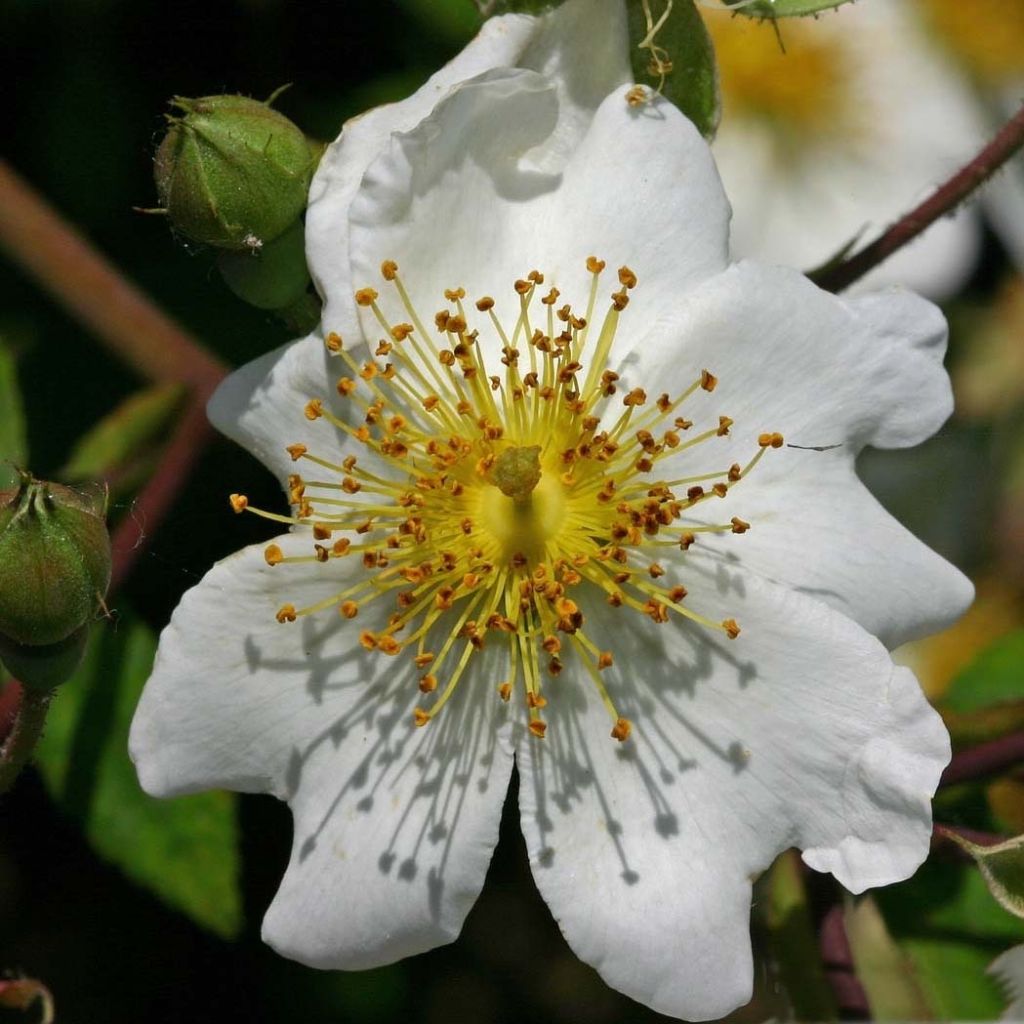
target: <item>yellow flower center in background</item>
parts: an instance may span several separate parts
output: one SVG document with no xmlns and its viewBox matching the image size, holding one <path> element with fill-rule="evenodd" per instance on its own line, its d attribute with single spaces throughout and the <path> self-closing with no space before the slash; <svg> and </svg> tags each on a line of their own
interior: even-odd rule
<svg viewBox="0 0 1024 1024">
<path fill-rule="evenodd" d="M 312 528 L 312 553 L 287 557 L 276 543 L 265 549 L 267 563 L 327 563 L 340 558 L 362 560 L 358 581 L 311 607 L 283 606 L 276 615 L 282 623 L 331 608 L 351 620 L 381 600 L 392 608 L 383 628 L 362 630 L 359 641 L 368 651 L 412 657 L 427 704 L 415 709 L 416 724 L 425 725 L 442 709 L 485 644 L 499 646 L 497 692 L 506 702 L 517 687 L 524 692 L 531 733 L 544 736 L 545 690 L 571 656 L 589 677 L 611 716 L 613 738 L 627 740 L 632 725 L 619 712 L 600 674 L 614 663 L 610 637 L 591 634 L 584 608 L 593 599 L 664 624 L 673 613 L 734 639 L 740 630 L 734 619 L 714 620 L 686 606 L 687 588 L 657 561 L 669 549 L 685 552 L 705 533 L 745 533 L 751 525 L 736 516 L 721 524 L 686 520 L 691 509 L 720 499 L 755 466 L 768 448 L 783 445 L 781 434 L 761 434 L 749 462 L 689 476 L 661 472 L 666 461 L 728 434 L 733 421 L 724 415 L 699 428 L 681 412 L 688 397 L 716 388 L 716 377 L 703 369 L 680 394 L 649 395 L 641 388 L 623 389 L 608 363 L 619 321 L 638 279 L 624 266 L 599 325 L 594 320 L 604 262 L 588 258 L 592 284 L 585 308 L 577 313 L 536 270 L 514 284 L 516 318 L 503 325 L 492 297 L 478 299 L 471 319 L 460 287 L 444 292 L 449 306 L 436 314 L 428 331 L 391 260 L 381 266 L 382 275 L 408 317 L 408 323 L 388 321 L 372 287 L 356 292 L 356 301 L 374 316 L 382 332 L 373 360 L 357 361 L 336 333 L 327 335 L 326 346 L 346 368 L 335 387 L 350 413 L 336 417 L 321 396 L 309 398 L 304 416 L 343 431 L 371 457 L 350 455 L 338 462 L 299 443 L 287 448 L 293 460 L 311 468 L 290 478 L 291 517 L 249 508 L 268 519 Z M 478 342 L 481 329 L 492 333 L 504 372 L 491 375 Z M 231 496 L 237 512 L 250 507 L 243 495 Z"/>
<path fill-rule="evenodd" d="M 708 12 L 706 21 L 715 46 L 721 83 L 724 123 L 738 119 L 758 119 L 795 144 L 817 136 L 848 133 L 854 114 L 846 85 L 849 71 L 847 56 L 833 35 L 821 32 L 819 24 L 811 20 L 788 19 L 782 23 Z"/>
<path fill-rule="evenodd" d="M 1024 78 L 1024 4 L 1017 0 L 918 0 L 928 25 L 933 29 L 940 42 L 984 84 L 990 86 L 1012 85 Z"/>
</svg>

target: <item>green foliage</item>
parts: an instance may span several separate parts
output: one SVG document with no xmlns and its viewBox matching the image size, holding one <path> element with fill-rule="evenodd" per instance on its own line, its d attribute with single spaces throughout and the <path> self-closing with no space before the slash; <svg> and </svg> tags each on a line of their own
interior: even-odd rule
<svg viewBox="0 0 1024 1024">
<path fill-rule="evenodd" d="M 938 1020 L 994 1020 L 999 1016 L 1004 1004 L 997 985 L 985 972 L 998 949 L 940 938 L 922 937 L 904 941 L 902 946 L 913 966 L 920 984 L 925 992 Z"/>
<path fill-rule="evenodd" d="M 631 58 L 635 80 L 659 91 L 691 119 L 705 137 L 712 138 L 719 123 L 721 108 L 717 71 L 713 45 L 703 20 L 693 0 L 673 0 L 670 9 L 665 0 L 650 0 L 649 4 L 636 0 L 628 0 L 627 7 Z"/>
<path fill-rule="evenodd" d="M 759 892 L 755 904 L 760 922 L 765 932 L 771 958 L 777 967 L 778 977 L 791 1004 L 796 1020 L 834 1020 L 837 1014 L 834 999 L 826 980 L 818 946 L 818 938 L 809 906 L 803 868 L 796 850 L 788 850 L 778 857 L 770 870 L 759 883 Z"/>
<path fill-rule="evenodd" d="M 124 400 L 79 439 L 61 473 L 62 477 L 71 481 L 103 479 L 110 483 L 115 496 L 131 492 L 144 481 L 185 400 L 187 390 L 179 383 L 164 383 L 142 389 Z"/>
<path fill-rule="evenodd" d="M 1022 695 L 1022 667 L 1024 663 L 1024 629 L 1018 629 L 997 640 L 980 654 L 957 676 L 943 700 L 943 707 L 955 712 L 965 713 L 983 709 L 995 704 L 1020 700 Z"/>
<path fill-rule="evenodd" d="M 873 1019 L 879 1021 L 934 1020 L 933 1008 L 915 968 L 906 953 L 892 937 L 874 899 L 869 896 L 848 904 L 843 918 L 857 975 L 867 994 Z"/>
<path fill-rule="evenodd" d="M 973 857 L 992 895 L 1003 908 L 1018 917 L 1024 918 L 1024 836 L 1018 836 L 996 845 L 980 846 L 948 831 L 947 836 Z"/>
<path fill-rule="evenodd" d="M 852 0 L 724 0 L 725 4 L 744 16 L 761 19 L 767 19 L 789 17 L 803 17 L 815 15 L 827 10 L 837 8 Z"/>
<path fill-rule="evenodd" d="M 15 485 L 18 480 L 17 467 L 23 467 L 27 464 L 28 454 L 24 412 L 17 376 L 15 358 L 0 338 L 0 492 Z"/>
<path fill-rule="evenodd" d="M 220 792 L 190 796 L 163 803 L 142 793 L 126 750 L 131 718 L 155 654 L 156 637 L 146 625 L 123 611 L 117 624 L 95 630 L 86 658 L 73 681 L 54 702 L 36 760 L 53 797 L 65 813 L 82 824 L 90 842 L 101 856 L 115 863 L 125 874 L 204 926 L 225 937 L 237 936 L 242 926 L 242 910 L 238 885 L 238 841 L 234 796 Z"/>
</svg>

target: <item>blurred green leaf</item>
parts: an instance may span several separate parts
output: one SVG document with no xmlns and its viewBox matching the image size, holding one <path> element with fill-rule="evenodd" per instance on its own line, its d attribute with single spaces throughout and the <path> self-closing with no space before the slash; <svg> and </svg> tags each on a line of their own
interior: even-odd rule
<svg viewBox="0 0 1024 1024">
<path fill-rule="evenodd" d="M 27 467 L 28 452 L 23 404 L 18 383 L 14 356 L 0 339 L 0 490 L 8 489 L 18 481 L 16 467 Z"/>
<path fill-rule="evenodd" d="M 1002 907 L 1018 917 L 1024 917 L 1024 836 L 1018 836 L 1001 843 L 989 846 L 980 846 L 967 840 L 955 832 L 944 830 L 947 837 L 973 857 L 992 895 Z"/>
<path fill-rule="evenodd" d="M 702 18 L 693 0 L 629 0 L 627 7 L 631 59 L 635 80 L 660 92 L 690 118 L 705 137 L 713 137 L 720 118 L 720 96 L 713 44 Z"/>
<path fill-rule="evenodd" d="M 151 668 L 157 642 L 151 629 L 124 611 L 116 624 L 96 628 L 84 663 L 53 703 L 44 737 L 37 751 L 37 763 L 56 802 L 70 817 L 83 824 L 87 837 L 99 854 L 117 865 L 125 874 L 210 930 L 227 938 L 239 934 L 243 920 L 239 887 L 238 840 L 234 796 L 219 791 L 162 802 L 142 793 L 126 749 L 129 725 L 144 682 Z"/>
<path fill-rule="evenodd" d="M 994 1020 L 999 1017 L 1004 1005 L 998 987 L 986 971 L 996 951 L 991 947 L 933 938 L 914 938 L 901 943 L 916 972 L 920 985 L 925 989 L 938 1017 L 943 1020 Z"/>
<path fill-rule="evenodd" d="M 796 1020 L 834 1020 L 837 1016 L 837 1009 L 825 977 L 815 928 L 808 902 L 803 868 L 797 851 L 789 850 L 780 855 L 760 884 L 763 896 L 755 902 L 767 933 L 767 942 L 772 960 L 778 965 L 778 978 L 785 990 Z"/>
<path fill-rule="evenodd" d="M 922 986 L 913 963 L 892 937 L 874 899 L 870 896 L 849 902 L 844 915 L 844 922 L 853 957 L 856 973 L 866 992 L 874 1021 L 933 1020 L 935 1014 Z"/>
<path fill-rule="evenodd" d="M 942 716 L 949 731 L 954 750 L 958 750 L 994 740 L 1024 729 L 1024 699 L 1018 699 L 971 711 L 960 713 L 941 708 Z"/>
<path fill-rule="evenodd" d="M 805 17 L 839 7 L 852 0 L 723 0 L 724 4 L 739 13 L 748 17 L 763 19 L 790 17 Z"/>
<path fill-rule="evenodd" d="M 1024 629 L 1018 629 L 997 640 L 980 654 L 955 679 L 943 699 L 943 707 L 958 713 L 971 712 L 1003 702 L 1020 700 L 1024 678 Z"/>
<path fill-rule="evenodd" d="M 481 23 L 480 12 L 470 0 L 398 0 L 401 8 L 438 32 L 456 41 L 468 39 L 479 27 Z"/>
<path fill-rule="evenodd" d="M 108 481 L 115 495 L 130 491 L 146 477 L 186 397 L 186 390 L 183 385 L 173 382 L 151 386 L 131 395 L 81 437 L 60 474 L 69 481 L 104 479 Z"/>
</svg>

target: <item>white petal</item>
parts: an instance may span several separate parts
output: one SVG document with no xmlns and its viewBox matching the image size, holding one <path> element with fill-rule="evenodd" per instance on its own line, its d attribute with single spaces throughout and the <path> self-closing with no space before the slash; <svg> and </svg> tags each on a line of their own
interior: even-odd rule
<svg viewBox="0 0 1024 1024">
<path fill-rule="evenodd" d="M 351 370 L 338 358 L 329 354 L 319 333 L 289 343 L 246 364 L 225 379 L 211 398 L 207 410 L 209 418 L 216 428 L 259 458 L 283 484 L 296 467 L 285 446 L 303 443 L 315 454 L 339 463 L 348 454 L 365 455 L 365 449 L 351 440 L 348 434 L 334 428 L 325 419 L 307 420 L 303 409 L 311 399 L 322 399 L 325 408 L 342 418 L 348 408 L 335 394 L 333 384 L 338 377 L 351 374 Z"/>
<path fill-rule="evenodd" d="M 629 77 L 624 8 L 620 0 L 569 0 L 555 10 L 536 18 L 512 14 L 487 20 L 477 37 L 451 62 L 432 76 L 424 86 L 404 101 L 371 110 L 346 124 L 340 138 L 327 149 L 312 184 L 306 229 L 308 261 L 316 284 L 325 300 L 324 323 L 344 337 L 355 334 L 357 323 L 351 301 L 353 287 L 348 266 L 348 209 L 367 166 L 379 155 L 392 133 L 412 130 L 455 85 L 493 68 L 520 66 L 557 76 L 559 120 L 543 162 L 557 165 L 572 149 L 602 98 Z"/>
<path fill-rule="evenodd" d="M 409 290 L 425 318 L 443 305 L 443 289 L 464 286 L 472 299 L 488 293 L 497 300 L 497 312 L 512 328 L 520 310 L 512 283 L 534 267 L 546 275 L 544 289 L 554 283 L 577 310 L 585 309 L 591 281 L 584 264 L 590 254 L 609 261 L 610 269 L 601 289 L 601 310 L 618 285 L 613 269 L 627 263 L 642 281 L 630 322 L 651 331 L 680 294 L 725 267 L 728 208 L 706 143 L 672 104 L 658 100 L 640 108 L 630 107 L 621 88 L 604 101 L 560 174 L 539 172 L 528 158 L 551 137 L 559 118 L 559 94 L 549 80 L 528 72 L 495 72 L 457 88 L 415 131 L 395 137 L 386 152 L 369 168 L 349 213 L 353 277 L 359 284 L 376 284 L 382 259 L 397 259 Z M 392 320 L 407 320 L 407 314 L 385 293 Z M 369 338 L 380 334 L 379 326 L 369 317 L 363 325 Z M 481 346 L 491 337 L 485 329 Z"/>
<path fill-rule="evenodd" d="M 332 609 L 281 625 L 273 615 L 286 600 L 299 607 L 336 594 L 361 567 L 356 559 L 333 560 L 327 564 L 266 566 L 261 547 L 247 549 L 218 564 L 183 600 L 161 638 L 157 661 L 133 721 L 129 746 L 143 786 L 152 795 L 166 796 L 215 787 L 270 792 L 289 801 L 296 821 L 292 860 L 264 924 L 264 937 L 283 954 L 319 967 L 360 968 L 383 963 L 453 940 L 482 885 L 497 833 L 512 762 L 508 728 L 496 711 L 493 687 L 467 685 L 447 704 L 444 715 L 424 730 L 413 727 L 411 711 L 419 695 L 410 659 L 367 653 L 357 641 L 360 628 L 380 628 L 392 606 L 364 609 L 356 620 L 344 620 Z M 286 554 L 309 550 L 309 535 L 290 534 L 276 539 Z"/>
<path fill-rule="evenodd" d="M 634 737 L 621 746 L 609 738 L 609 716 L 589 683 L 566 672 L 548 686 L 547 735 L 542 742 L 523 734 L 517 744 L 522 820 L 535 879 L 573 949 L 614 987 L 670 1016 L 701 1020 L 723 1015 L 750 998 L 752 971 L 748 923 L 751 881 L 783 848 L 798 846 L 810 866 L 831 872 L 853 892 L 908 877 L 928 854 L 931 797 L 950 752 L 946 731 L 907 670 L 894 667 L 885 649 L 854 623 L 810 598 L 752 578 L 736 585 L 690 572 L 680 578 L 691 588 L 686 604 L 716 619 L 735 614 L 744 632 L 733 642 L 700 627 L 647 624 L 611 611 L 593 613 L 587 627 L 615 652 L 616 665 L 604 675 L 620 712 L 634 721 Z"/>
<path fill-rule="evenodd" d="M 717 438 L 662 464 L 667 479 L 745 465 L 755 452 L 760 431 L 779 431 L 789 443 L 813 447 L 839 446 L 825 451 L 784 449 L 769 451 L 751 474 L 733 487 L 725 500 L 700 507 L 698 521 L 728 523 L 734 515 L 754 525 L 748 535 L 702 535 L 697 544 L 744 569 L 810 593 L 850 616 L 889 645 L 945 627 L 967 609 L 974 592 L 966 579 L 887 514 L 856 477 L 854 461 L 863 444 L 892 447 L 916 444 L 938 429 L 953 407 L 949 381 L 941 363 L 947 332 L 941 313 L 931 303 L 898 289 L 844 301 L 820 291 L 795 272 L 743 262 L 709 282 L 679 306 L 675 339 L 646 344 L 623 369 L 625 383 L 678 392 L 707 367 L 720 378 L 713 394 L 699 393 L 681 410 L 695 421 L 695 434 L 721 413 L 735 419 L 729 438 Z"/>
<path fill-rule="evenodd" d="M 1024 1018 L 1024 945 L 1017 945 L 1007 950 L 994 960 L 986 971 L 997 980 L 1004 991 L 1008 1004 L 1001 1018 L 1006 1021 L 1019 1021 Z"/>
</svg>

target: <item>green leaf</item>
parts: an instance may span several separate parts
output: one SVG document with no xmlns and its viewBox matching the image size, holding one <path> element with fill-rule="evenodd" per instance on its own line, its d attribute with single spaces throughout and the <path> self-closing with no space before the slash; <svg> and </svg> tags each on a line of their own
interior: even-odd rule
<svg viewBox="0 0 1024 1024">
<path fill-rule="evenodd" d="M 1024 663 L 1024 629 L 1018 629 L 998 639 L 983 651 L 957 676 L 942 701 L 943 708 L 958 713 L 972 712 L 1002 702 L 1021 700 L 1021 667 Z"/>
<path fill-rule="evenodd" d="M 719 122 L 721 108 L 718 77 L 712 40 L 693 0 L 628 0 L 627 9 L 632 67 L 635 80 L 658 91 L 677 106 L 697 127 L 706 138 L 713 137 Z"/>
<path fill-rule="evenodd" d="M 62 478 L 72 481 L 103 479 L 108 481 L 114 494 L 130 491 L 147 477 L 152 464 L 184 402 L 187 392 L 181 384 L 173 382 L 155 385 L 139 391 L 122 402 L 79 439 L 61 473 Z"/>
<path fill-rule="evenodd" d="M 892 937 L 874 899 L 869 896 L 848 903 L 843 917 L 857 975 L 866 992 L 874 1021 L 933 1020 L 936 1016 L 922 987 L 913 963 Z"/>
<path fill-rule="evenodd" d="M 1018 836 L 1001 843 L 989 846 L 980 846 L 949 830 L 943 830 L 946 836 L 973 857 L 992 895 L 1003 908 L 1018 917 L 1024 918 L 1024 836 Z"/>
<path fill-rule="evenodd" d="M 725 4 L 744 16 L 760 19 L 768 19 L 788 17 L 804 17 L 818 14 L 827 10 L 837 8 L 852 0 L 724 0 Z"/>
<path fill-rule="evenodd" d="M 1004 1004 L 996 982 L 985 972 L 998 948 L 934 938 L 913 938 L 901 943 L 939 1019 L 947 1021 L 961 1020 L 994 1020 L 999 1017 Z"/>
<path fill-rule="evenodd" d="M 17 378 L 15 357 L 0 339 L 0 491 L 14 487 L 18 479 L 16 467 L 26 468 L 28 460 L 28 451 L 23 404 Z"/>
<path fill-rule="evenodd" d="M 788 850 L 778 857 L 770 870 L 759 883 L 760 898 L 755 903 L 767 935 L 767 945 L 771 958 L 778 966 L 778 977 L 791 1004 L 794 1017 L 798 1020 L 835 1020 L 837 1012 L 832 994 L 826 980 L 820 954 L 817 935 L 808 901 L 803 868 L 796 850 Z"/>
<path fill-rule="evenodd" d="M 150 671 L 157 644 L 152 629 L 123 611 L 117 624 L 96 627 L 83 666 L 55 698 L 37 755 L 38 766 L 55 801 L 70 817 L 82 823 L 87 838 L 101 856 L 117 865 L 126 875 L 212 931 L 224 937 L 236 937 L 243 923 L 239 885 L 238 834 L 233 795 L 217 791 L 163 802 L 148 797 L 140 789 L 126 749 L 129 725 L 143 685 Z"/>
</svg>

